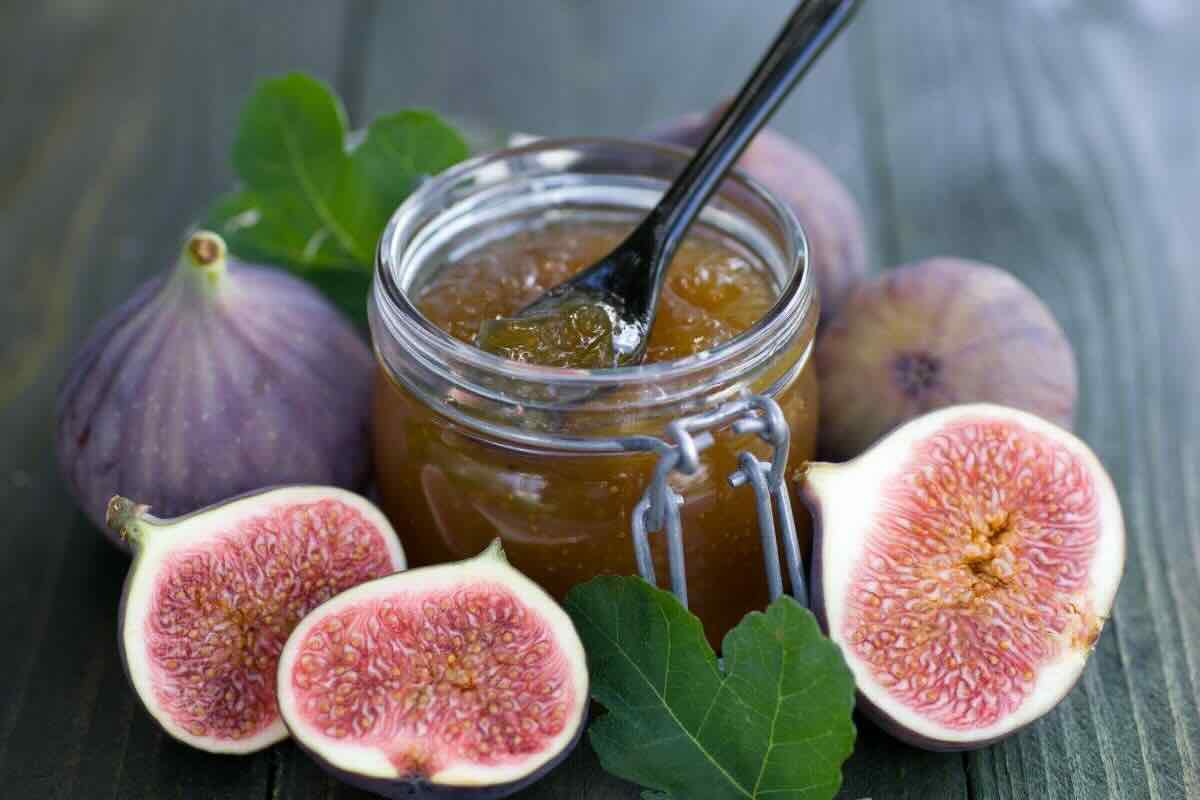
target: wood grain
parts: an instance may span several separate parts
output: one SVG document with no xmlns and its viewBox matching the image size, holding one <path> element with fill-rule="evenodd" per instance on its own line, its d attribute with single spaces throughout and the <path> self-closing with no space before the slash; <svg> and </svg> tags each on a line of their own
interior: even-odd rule
<svg viewBox="0 0 1200 800">
<path fill-rule="evenodd" d="M 10 511 L 0 533 L 0 638 L 9 656 L 0 662 L 0 795 L 17 798 L 349 798 L 366 796 L 331 781 L 289 743 L 248 759 L 217 758 L 188 750 L 161 736 L 130 694 L 115 655 L 115 604 L 126 565 L 70 506 L 50 454 L 53 396 L 68 356 L 97 317 L 170 259 L 184 227 L 230 179 L 227 154 L 237 110 L 256 77 L 301 68 L 335 83 L 356 121 L 405 106 L 427 105 L 483 129 L 626 136 L 684 112 L 706 108 L 733 90 L 792 6 L 791 0 L 649 4 L 629 0 L 504 3 L 261 2 L 156 3 L 151 0 L 50 0 L 0 6 L 0 102 L 0 241 L 4 242 L 0 312 L 0 505 Z M 775 122 L 825 159 L 861 202 L 871 235 L 874 269 L 943 252 L 992 261 L 1009 269 L 1045 299 L 1065 327 L 1080 360 L 1081 400 L 1076 427 L 1114 474 L 1130 527 L 1129 560 L 1116 611 L 1079 686 L 1053 714 L 1002 744 L 971 754 L 926 754 L 898 744 L 861 720 L 857 750 L 845 769 L 844 798 L 1137 798 L 1200 798 L 1200 380 L 1199 253 L 1200 163 L 1200 11 L 1184 0 L 1013 0 L 1003 3 L 926 0 L 921 3 L 874 2 L 815 69 Z M 636 798 L 640 791 L 605 774 L 586 747 L 523 798 Z"/>
</svg>

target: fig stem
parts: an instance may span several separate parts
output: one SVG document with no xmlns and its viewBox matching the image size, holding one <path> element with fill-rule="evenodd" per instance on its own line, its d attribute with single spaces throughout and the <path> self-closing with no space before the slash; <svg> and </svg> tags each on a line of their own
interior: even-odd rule
<svg viewBox="0 0 1200 800">
<path fill-rule="evenodd" d="M 210 292 L 216 292 L 224 282 L 227 272 L 227 247 L 222 237 L 212 231 L 200 230 L 193 233 L 184 245 L 180 261 L 180 271 L 200 278 L 202 287 Z"/>
<path fill-rule="evenodd" d="M 130 542 L 139 549 L 144 541 L 145 535 L 144 517 L 149 509 L 148 505 L 135 503 L 127 498 L 118 495 L 112 497 L 108 504 L 106 514 L 106 524 L 114 531 L 120 534 L 122 539 Z"/>
<path fill-rule="evenodd" d="M 509 563 L 503 548 L 501 539 L 497 536 L 478 557 L 479 559 L 497 561 L 504 563 Z"/>
</svg>

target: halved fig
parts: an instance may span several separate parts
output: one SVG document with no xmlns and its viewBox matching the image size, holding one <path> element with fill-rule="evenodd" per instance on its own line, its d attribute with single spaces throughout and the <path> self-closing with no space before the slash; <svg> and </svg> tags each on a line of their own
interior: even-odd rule
<svg viewBox="0 0 1200 800">
<path fill-rule="evenodd" d="M 854 671 L 862 709 L 898 738 L 927 749 L 954 750 L 982 746 L 1012 733 L 1051 710 L 1075 684 L 1110 612 L 1125 562 L 1125 531 L 1117 493 L 1092 450 L 1070 433 L 1029 413 L 995 405 L 973 404 L 938 410 L 902 426 L 859 457 L 842 465 L 815 463 L 808 466 L 800 488 L 816 519 L 813 607 Z"/>
<path fill-rule="evenodd" d="M 507 796 L 543 776 L 573 749 L 585 725 L 589 680 L 583 646 L 569 617 L 541 588 L 507 564 L 498 539 L 481 555 L 466 561 L 411 570 L 356 587 L 323 604 L 297 626 L 280 656 L 278 684 L 280 712 L 298 744 L 337 778 L 387 797 L 497 798 Z"/>
<path fill-rule="evenodd" d="M 287 731 L 279 717 L 275 686 L 278 656 L 289 633 L 306 613 L 346 588 L 402 570 L 407 564 L 400 543 L 385 517 L 363 497 L 333 487 L 295 486 L 256 492 L 176 519 L 162 520 L 147 514 L 148 507 L 117 496 L 108 504 L 108 524 L 133 545 L 135 554 L 121 601 L 119 642 L 128 679 L 150 714 L 172 737 L 200 749 L 228 753 L 252 753 L 286 737 Z"/>
</svg>

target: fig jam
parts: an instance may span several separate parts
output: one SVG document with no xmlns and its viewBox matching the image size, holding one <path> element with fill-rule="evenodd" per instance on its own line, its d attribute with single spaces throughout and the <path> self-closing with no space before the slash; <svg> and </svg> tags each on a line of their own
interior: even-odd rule
<svg viewBox="0 0 1200 800">
<path fill-rule="evenodd" d="M 572 223 L 560 221 L 494 243 L 443 270 L 418 299 L 419 308 L 433 323 L 466 342 L 475 342 L 482 323 L 510 317 L 550 289 L 610 253 L 629 232 L 625 225 L 610 222 Z M 765 267 L 731 243 L 701 229 L 683 242 L 669 268 L 656 321 L 650 333 L 646 362 L 670 361 L 704 351 L 747 329 L 767 312 L 777 295 Z M 613 365 L 614 321 L 600 304 L 576 304 L 563 307 L 556 314 L 511 321 L 486 349 L 515 360 L 552 366 L 594 368 Z"/>
<path fill-rule="evenodd" d="M 383 508 L 397 527 L 413 566 L 462 559 L 482 550 L 493 537 L 501 537 L 512 564 L 560 598 L 574 585 L 599 574 L 636 574 L 630 530 L 631 513 L 647 485 L 657 457 L 649 453 L 573 452 L 501 443 L 443 415 L 383 369 L 377 384 L 374 402 L 375 465 Z M 473 343 L 482 323 L 513 314 L 549 289 L 607 254 L 631 228 L 623 222 L 568 220 L 529 226 L 436 264 L 424 285 L 412 291 L 416 307 L 427 319 L 462 342 Z M 702 456 L 701 469 L 694 475 L 673 477 L 672 485 L 686 500 L 681 509 L 691 609 L 701 618 L 714 644 L 748 611 L 766 606 L 767 592 L 753 492 L 747 487 L 731 488 L 727 481 L 743 449 L 767 459 L 770 449 L 758 439 L 722 430 Z M 757 256 L 710 228 L 697 225 L 680 248 L 669 269 L 646 360 L 653 365 L 706 352 L 751 328 L 773 307 L 779 294 L 775 279 Z M 759 392 L 772 385 L 791 428 L 789 475 L 814 454 L 816 389 L 811 364 L 805 361 L 812 330 L 808 328 L 774 354 L 766 372 L 746 387 Z M 510 341 L 509 357 L 540 364 L 588 366 L 604 322 L 588 318 L 579 324 Z M 653 417 L 632 406 L 612 434 L 660 436 L 671 417 Z M 652 535 L 660 585 L 668 585 L 662 535 Z M 578 434 L 595 435 L 581 412 Z M 807 519 L 799 512 L 802 542 L 807 541 Z"/>
</svg>

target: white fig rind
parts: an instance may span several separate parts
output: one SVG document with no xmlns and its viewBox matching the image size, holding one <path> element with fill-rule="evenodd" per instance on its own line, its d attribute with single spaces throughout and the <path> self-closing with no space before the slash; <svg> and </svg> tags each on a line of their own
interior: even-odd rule
<svg viewBox="0 0 1200 800">
<path fill-rule="evenodd" d="M 443 789 L 456 797 L 455 791 L 479 790 L 481 797 L 503 796 L 509 793 L 489 794 L 487 790 L 512 786 L 514 790 L 564 756 L 572 747 L 585 722 L 589 693 L 589 680 L 583 646 L 569 616 L 541 587 L 509 565 L 497 540 L 480 555 L 466 561 L 418 568 L 364 583 L 332 598 L 307 615 L 291 634 L 280 656 L 277 683 L 281 716 L 298 744 L 320 761 L 360 785 L 371 786 L 391 797 L 381 786 L 410 782 L 422 785 L 434 795 Z M 401 774 L 377 745 L 351 743 L 330 738 L 302 719 L 292 677 L 306 635 L 330 616 L 374 598 L 385 598 L 400 594 L 419 594 L 462 586 L 475 582 L 492 582 L 508 588 L 547 625 L 552 641 L 562 650 L 575 694 L 563 730 L 546 742 L 540 751 L 517 763 L 496 766 L 473 763 L 454 763 L 432 774 L 417 777 Z"/>
<path fill-rule="evenodd" d="M 392 564 L 398 571 L 406 567 L 405 553 L 389 522 L 374 505 L 357 494 L 334 487 L 318 486 L 290 486 L 259 491 L 170 520 L 157 520 L 147 515 L 142 518 L 164 529 L 141 537 L 125 584 L 120 613 L 120 645 L 127 676 L 147 711 L 172 737 L 195 748 L 216 753 L 245 754 L 256 752 L 288 737 L 288 730 L 279 717 L 260 732 L 243 739 L 197 736 L 183 728 L 155 702 L 151 665 L 146 653 L 143 629 L 146 623 L 145 610 L 150 608 L 165 559 L 173 553 L 202 549 L 235 529 L 239 521 L 257 517 L 273 507 L 306 504 L 324 500 L 336 500 L 353 508 L 382 532 Z"/>
<path fill-rule="evenodd" d="M 951 728 L 919 715 L 899 702 L 874 676 L 843 639 L 846 619 L 845 599 L 857 564 L 881 513 L 884 499 L 876 487 L 883 486 L 908 463 L 915 445 L 957 421 L 970 420 L 1010 422 L 1047 437 L 1063 447 L 1083 464 L 1095 487 L 1100 533 L 1088 572 L 1087 598 L 1101 623 L 1110 614 L 1125 562 L 1125 529 L 1119 500 L 1111 479 L 1091 449 L 1074 435 L 1032 414 L 1006 407 L 988 404 L 968 404 L 929 413 L 896 429 L 859 457 L 843 464 L 810 463 L 800 488 L 815 517 L 813 607 L 831 639 L 840 645 L 854 674 L 862 708 L 892 734 L 915 745 L 936 750 L 953 750 L 977 747 L 1001 739 L 1044 715 L 1062 700 L 1082 674 L 1091 648 L 1065 646 L 1054 661 L 1040 665 L 1033 689 L 1016 711 L 986 727 L 964 730 Z"/>
</svg>

